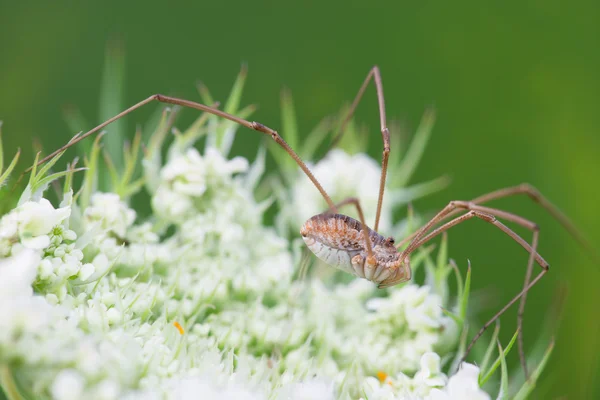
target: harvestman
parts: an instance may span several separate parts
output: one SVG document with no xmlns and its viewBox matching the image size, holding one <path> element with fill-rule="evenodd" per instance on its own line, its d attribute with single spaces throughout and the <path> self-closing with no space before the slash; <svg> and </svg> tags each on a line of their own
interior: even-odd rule
<svg viewBox="0 0 600 400">
<path fill-rule="evenodd" d="M 344 132 L 344 128 L 358 105 L 368 84 L 373 80 L 377 91 L 383 148 L 381 175 L 376 215 L 373 230 L 366 225 L 358 198 L 349 198 L 336 205 L 303 161 L 276 131 L 260 123 L 247 121 L 212 107 L 186 100 L 157 94 L 153 95 L 125 110 L 60 148 L 40 161 L 45 162 L 60 152 L 91 135 L 118 119 L 152 101 L 157 101 L 200 110 L 229 120 L 269 136 L 291 156 L 312 182 L 328 204 L 329 210 L 306 221 L 300 231 L 307 245 L 315 255 L 331 265 L 357 276 L 377 283 L 379 288 L 387 288 L 411 279 L 410 254 L 421 246 L 448 229 L 472 218 L 479 218 L 501 230 L 519 244 L 530 254 L 527 266 L 523 289 L 485 324 L 470 342 L 463 357 L 465 359 L 475 343 L 490 325 L 518 300 L 521 299 L 518 314 L 519 341 L 519 354 L 524 373 L 528 376 L 522 341 L 522 324 L 527 292 L 549 271 L 549 265 L 537 252 L 539 228 L 535 223 L 512 213 L 480 205 L 487 202 L 519 194 L 525 194 L 544 208 L 555 218 L 580 242 L 587 247 L 586 242 L 566 216 L 530 185 L 523 184 L 498 190 L 481 196 L 469 201 L 452 201 L 416 232 L 395 245 L 393 237 L 386 238 L 377 232 L 380 218 L 390 150 L 390 134 L 387 126 L 382 82 L 379 67 L 373 66 L 359 90 L 341 127 L 333 142 L 336 143 Z M 496 218 L 512 222 L 533 232 L 531 245 Z M 338 213 L 338 209 L 344 205 L 355 205 L 360 221 Z M 541 272 L 532 280 L 533 265 L 534 261 L 542 268 Z M 403 251 L 398 250 L 405 243 L 409 244 Z M 462 212 L 461 216 L 453 217 Z"/>
</svg>

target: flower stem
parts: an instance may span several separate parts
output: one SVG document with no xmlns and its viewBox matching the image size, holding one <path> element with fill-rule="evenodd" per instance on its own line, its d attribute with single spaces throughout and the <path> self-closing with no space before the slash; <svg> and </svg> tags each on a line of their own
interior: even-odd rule
<svg viewBox="0 0 600 400">
<path fill-rule="evenodd" d="M 0 386 L 3 390 L 5 395 L 8 400 L 23 400 L 23 398 L 19 392 L 10 369 L 7 365 L 2 365 L 0 368 Z"/>
</svg>

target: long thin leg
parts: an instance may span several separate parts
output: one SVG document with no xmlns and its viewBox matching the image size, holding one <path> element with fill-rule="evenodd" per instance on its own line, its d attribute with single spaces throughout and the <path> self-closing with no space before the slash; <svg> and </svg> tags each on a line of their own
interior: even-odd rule
<svg viewBox="0 0 600 400">
<path fill-rule="evenodd" d="M 383 142 L 382 167 L 380 178 L 379 194 L 375 221 L 373 230 L 377 231 L 379 223 L 385 186 L 390 148 L 390 134 L 387 127 L 385 105 L 382 81 L 379 67 L 375 66 L 370 70 L 352 104 L 348 113 L 342 123 L 338 132 L 332 141 L 331 148 L 336 145 L 344 134 L 347 124 L 354 113 L 371 79 L 373 79 L 376 88 L 379 108 L 380 123 Z"/>
<path fill-rule="evenodd" d="M 509 302 L 500 310 L 487 322 L 483 326 L 473 338 L 467 347 L 466 351 L 461 360 L 461 362 L 465 361 L 472 348 L 477 341 L 479 339 L 492 323 L 493 323 L 520 298 L 521 298 L 548 272 L 549 268 L 546 268 L 541 271 L 526 287 Z"/>
<path fill-rule="evenodd" d="M 567 230 L 580 245 L 590 253 L 597 263 L 600 259 L 600 257 L 586 239 L 579 231 L 568 217 L 563 213 L 534 187 L 526 182 L 516 186 L 503 188 L 480 196 L 470 201 L 471 204 L 482 204 L 487 202 L 520 194 L 525 194 L 533 201 L 541 206 Z M 517 319 L 517 323 L 519 328 L 518 339 L 519 354 L 526 379 L 528 377 L 528 371 L 524 354 L 523 339 L 523 318 L 527 296 L 526 292 L 521 298 Z M 522 218 L 495 209 L 496 212 L 489 212 L 492 214 L 512 221 L 520 224 L 533 231 L 532 247 L 537 250 L 539 229 L 535 223 L 530 227 L 519 222 Z M 533 270 L 533 252 L 529 259 L 524 284 L 524 288 L 529 284 Z M 456 209 L 449 212 L 444 216 L 438 220 L 434 226 L 455 215 L 462 210 Z M 418 235 L 419 230 L 397 244 L 398 248 Z M 517 220 L 512 219 L 507 216 L 512 216 L 517 218 Z"/>
<path fill-rule="evenodd" d="M 323 188 L 306 165 L 295 152 L 276 131 L 258 122 L 251 122 L 211 107 L 195 102 L 159 94 L 155 94 L 134 105 L 73 140 L 39 161 L 39 165 L 43 163 L 82 140 L 95 133 L 111 123 L 137 109 L 153 101 L 158 101 L 164 103 L 173 104 L 206 112 L 221 117 L 270 136 L 277 143 L 290 155 L 314 184 L 326 201 L 329 207 L 335 211 L 337 209 L 330 197 Z"/>
<path fill-rule="evenodd" d="M 525 354 L 523 339 L 523 327 L 525 307 L 528 291 L 524 291 L 521 297 L 517 316 L 518 336 L 518 346 L 519 356 L 526 380 L 529 380 L 529 376 Z M 528 287 L 530 282 L 533 271 L 534 256 L 534 252 L 537 252 L 538 241 L 539 237 L 539 230 L 533 232 L 532 245 L 533 252 L 530 255 L 528 261 L 525 279 L 524 281 L 523 290 Z"/>
<path fill-rule="evenodd" d="M 576 241 L 594 257 L 595 261 L 599 261 L 600 257 L 588 241 L 575 226 L 572 221 L 534 187 L 526 182 L 516 186 L 504 188 L 482 195 L 472 200 L 471 203 L 478 204 L 482 204 L 487 202 L 520 194 L 525 194 L 536 203 L 539 204 L 568 231 Z M 411 240 L 418 234 L 418 231 L 405 238 L 397 244 L 398 248 Z M 456 214 L 459 210 L 447 214 L 445 218 L 448 218 Z"/>
<path fill-rule="evenodd" d="M 457 206 L 474 211 L 482 212 L 500 217 L 516 223 L 532 231 L 533 235 L 531 249 L 529 258 L 523 288 L 528 287 L 533 270 L 533 263 L 536 256 L 540 256 L 537 253 L 537 248 L 539 236 L 539 227 L 534 223 L 516 215 L 499 210 L 481 206 L 475 205 L 469 202 L 455 202 Z M 518 331 L 518 339 L 519 355 L 526 379 L 529 378 L 523 344 L 523 318 L 527 295 L 526 291 L 521 298 L 517 319 Z M 439 234 L 465 219 L 465 215 L 461 216 L 436 229 L 418 242 L 417 246 L 420 246 Z M 521 238 L 515 238 L 512 231 L 508 234 L 517 241 Z"/>
<path fill-rule="evenodd" d="M 458 224 L 474 217 L 479 218 L 495 226 L 501 230 L 522 246 L 527 251 L 534 254 L 535 261 L 544 269 L 549 268 L 549 264 L 536 252 L 533 249 L 528 243 L 517 234 L 490 214 L 475 210 L 470 210 L 470 211 L 448 222 L 432 231 L 431 233 L 419 240 L 417 242 L 416 246 L 409 246 L 409 248 L 413 247 L 413 250 L 423 245 L 443 232 Z M 412 251 L 406 254 L 401 254 L 400 258 L 408 256 Z"/>
<path fill-rule="evenodd" d="M 519 194 L 525 194 L 533 201 L 539 204 L 567 230 L 580 245 L 594 256 L 597 262 L 600 258 L 597 253 L 586 238 L 581 233 L 569 218 L 556 206 L 544 196 L 534 187 L 527 183 L 523 183 L 513 187 L 503 188 L 478 197 L 472 200 L 473 203 L 480 204 L 490 201 Z"/>
<path fill-rule="evenodd" d="M 417 248 L 441 233 L 458 224 L 474 217 L 480 218 L 495 225 L 524 247 L 530 253 L 524 285 L 524 292 L 519 296 L 521 299 L 517 323 L 519 330 L 519 354 L 521 362 L 526 378 L 528 378 L 527 366 L 523 347 L 522 330 L 523 317 L 527 291 L 526 288 L 530 288 L 530 282 L 533 266 L 534 258 L 546 272 L 548 268 L 548 264 L 537 252 L 537 248 L 539 232 L 539 227 L 534 223 L 516 215 L 499 210 L 487 207 L 479 206 L 470 202 L 455 201 L 450 203 L 442 212 L 437 215 L 438 221 L 457 211 L 456 209 L 467 209 L 471 211 L 446 223 L 421 239 L 414 239 L 408 248 Z M 532 247 L 519 236 L 507 227 L 497 221 L 494 215 L 501 217 L 525 227 L 533 231 Z M 485 328 L 501 315 L 503 313 L 498 313 Z M 474 339 L 471 343 L 467 352 L 470 350 L 476 339 Z"/>
</svg>

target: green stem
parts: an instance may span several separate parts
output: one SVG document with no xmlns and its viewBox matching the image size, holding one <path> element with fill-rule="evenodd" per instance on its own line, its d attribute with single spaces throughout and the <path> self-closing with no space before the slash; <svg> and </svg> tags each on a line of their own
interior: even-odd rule
<svg viewBox="0 0 600 400">
<path fill-rule="evenodd" d="M 7 365 L 2 365 L 0 368 L 0 384 L 8 400 L 24 400 L 19 392 L 10 369 Z"/>
</svg>

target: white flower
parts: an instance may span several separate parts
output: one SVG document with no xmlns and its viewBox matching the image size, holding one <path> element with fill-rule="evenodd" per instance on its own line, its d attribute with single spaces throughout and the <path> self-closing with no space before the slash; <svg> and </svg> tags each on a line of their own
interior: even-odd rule
<svg viewBox="0 0 600 400">
<path fill-rule="evenodd" d="M 44 249 L 50 245 L 50 234 L 53 228 L 57 226 L 70 215 L 71 211 L 70 207 L 64 207 L 55 209 L 47 199 L 42 198 L 39 202 L 29 201 L 18 207 L 0 219 L 0 256 L 6 256 L 10 254 L 11 250 L 11 246 L 18 242 L 24 247 L 34 249 Z"/>
<path fill-rule="evenodd" d="M 333 383 L 318 379 L 313 379 L 296 383 L 291 383 L 283 387 L 277 398 L 279 400 L 334 400 L 335 396 Z"/>
<path fill-rule="evenodd" d="M 40 256 L 38 252 L 30 249 L 25 249 L 16 255 L 6 259 L 0 259 L 0 298 L 4 301 L 0 301 L 3 305 L 12 298 L 20 296 L 28 296 L 32 294 L 31 284 L 34 280 L 36 275 L 36 268 L 40 260 Z"/>
<path fill-rule="evenodd" d="M 52 386 L 52 394 L 54 399 L 59 400 L 77 400 L 82 398 L 85 382 L 84 378 L 77 372 L 73 370 L 62 370 L 56 378 Z"/>
<path fill-rule="evenodd" d="M 48 200 L 43 198 L 38 202 L 29 201 L 23 204 L 17 209 L 19 226 L 19 232 L 21 236 L 29 236 L 33 237 L 37 236 L 46 235 L 50 232 L 53 227 L 57 225 L 65 219 L 69 217 L 71 211 L 69 207 L 55 209 Z"/>
<path fill-rule="evenodd" d="M 98 224 L 103 231 L 108 232 L 112 232 L 120 238 L 124 238 L 127 230 L 133 223 L 136 217 L 135 211 L 129 208 L 120 198 L 117 194 L 111 193 L 103 193 L 97 192 L 92 195 L 90 205 L 84 211 L 84 218 L 85 226 L 90 229 Z"/>
<path fill-rule="evenodd" d="M 379 379 L 372 377 L 365 379 L 363 389 L 369 400 L 402 400 L 409 399 L 440 400 L 489 399 L 489 395 L 480 389 L 478 383 L 479 369 L 471 364 L 463 363 L 462 369 L 449 379 L 440 371 L 440 357 L 434 353 L 425 353 L 421 359 L 421 369 L 411 378 L 403 374 L 399 374 L 395 376 L 389 376 L 384 373 L 380 373 Z"/>
<path fill-rule="evenodd" d="M 447 386 L 443 389 L 436 389 L 432 390 L 428 399 L 431 400 L 460 400 L 465 399 L 482 400 L 486 400 L 490 399 L 490 396 L 480 388 L 478 382 L 479 372 L 479 368 L 474 365 L 466 363 L 463 363 L 458 372 L 449 379 Z"/>
<path fill-rule="evenodd" d="M 206 378 L 185 378 L 187 379 L 176 380 L 168 382 L 167 387 L 168 398 L 182 400 L 196 400 L 201 393 L 201 399 L 212 400 L 230 399 L 233 400 L 267 400 L 265 396 L 234 384 L 220 386 L 213 380 Z"/>
<path fill-rule="evenodd" d="M 8 365 L 23 386 L 39 396 L 60 399 L 190 399 L 289 400 L 349 398 L 388 399 L 429 399 L 487 398 L 477 384 L 478 369 L 468 364 L 449 379 L 442 371 L 441 359 L 455 349 L 459 329 L 449 329 L 452 321 L 441 313 L 442 299 L 428 288 L 410 284 L 382 291 L 369 281 L 357 279 L 327 282 L 315 274 L 303 274 L 295 269 L 298 263 L 288 241 L 262 222 L 266 204 L 258 204 L 247 182 L 257 180 L 257 170 L 246 173 L 249 163 L 240 157 L 229 160 L 210 147 L 203 154 L 192 148 L 183 153 L 171 151 L 152 198 L 153 215 L 136 225 L 136 213 L 115 193 L 92 193 L 89 206 L 81 211 L 68 194 L 56 211 L 47 200 L 27 203 L 0 219 L 0 257 L 10 257 L 0 261 L 0 364 Z M 336 149 L 315 167 L 315 172 L 336 200 L 359 195 L 371 224 L 376 208 L 379 178 L 379 164 L 363 155 L 350 156 Z M 325 210 L 326 206 L 312 185 L 299 179 L 292 211 L 300 220 Z M 391 202 L 384 202 L 382 228 L 391 227 Z M 444 339 L 448 350 L 432 353 Z M 355 215 L 350 207 L 344 213 Z"/>
<path fill-rule="evenodd" d="M 185 154 L 173 158 L 161 171 L 161 180 L 152 202 L 154 211 L 160 216 L 172 222 L 182 222 L 196 209 L 204 209 L 194 198 L 202 198 L 207 190 L 216 191 L 224 186 L 228 186 L 231 182 L 231 175 L 238 172 L 245 172 L 248 167 L 247 161 L 241 157 L 237 157 L 232 160 L 227 160 L 215 149 L 207 147 L 205 155 L 201 156 L 195 148 L 189 148 Z"/>
<path fill-rule="evenodd" d="M 23 337 L 36 332 L 47 324 L 56 312 L 43 296 L 34 296 L 31 285 L 36 275 L 36 268 L 40 260 L 38 252 L 28 249 L 23 249 L 18 254 L 6 259 L 0 260 L 0 354 L 10 359 L 19 357 L 19 350 L 15 342 L 19 336 Z"/>
</svg>

